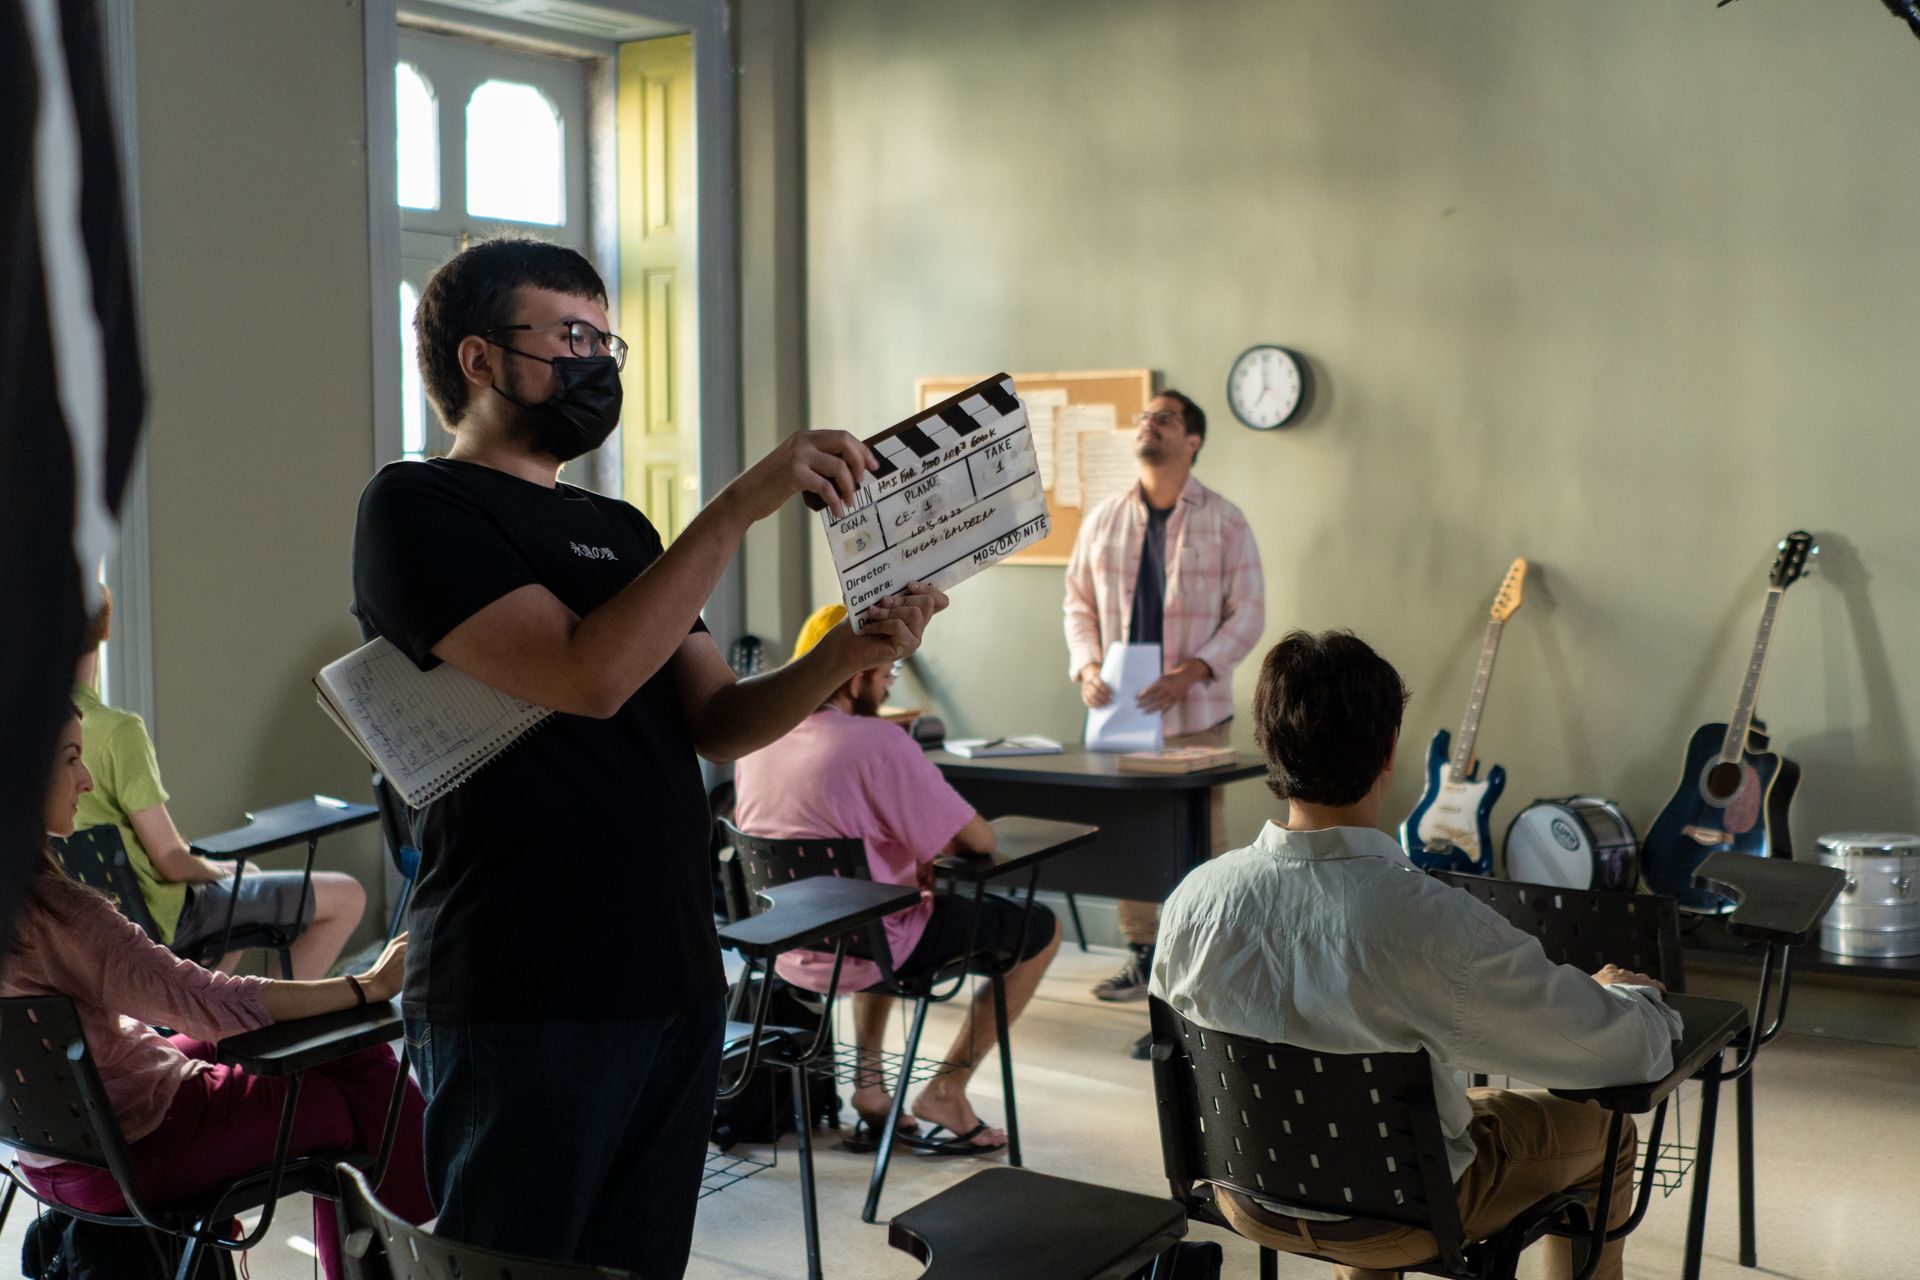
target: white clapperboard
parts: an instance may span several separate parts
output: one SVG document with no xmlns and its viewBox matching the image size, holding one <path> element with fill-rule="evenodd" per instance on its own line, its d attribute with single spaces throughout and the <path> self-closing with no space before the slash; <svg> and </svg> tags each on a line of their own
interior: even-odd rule
<svg viewBox="0 0 1920 1280">
<path fill-rule="evenodd" d="M 1027 416 L 1010 376 L 1002 372 L 866 440 L 879 463 L 858 488 L 845 516 L 837 520 L 824 509 L 821 514 L 853 627 L 859 632 L 865 612 L 877 601 L 916 580 L 944 590 L 1049 533 L 1050 520 Z"/>
</svg>

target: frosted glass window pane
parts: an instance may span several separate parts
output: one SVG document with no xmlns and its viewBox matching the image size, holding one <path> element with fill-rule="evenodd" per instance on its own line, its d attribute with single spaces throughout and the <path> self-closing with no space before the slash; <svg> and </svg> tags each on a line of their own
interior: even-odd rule
<svg viewBox="0 0 1920 1280">
<path fill-rule="evenodd" d="M 475 90 L 467 105 L 467 209 L 470 215 L 557 226 L 563 221 L 563 159 L 561 125 L 555 106 L 532 85 L 490 79 Z"/>
<path fill-rule="evenodd" d="M 440 204 L 438 105 L 430 85 L 412 64 L 401 62 L 396 65 L 396 101 L 397 111 L 398 203 L 403 208 L 436 210 Z"/>
<path fill-rule="evenodd" d="M 426 455 L 427 412 L 423 377 L 419 366 L 414 318 L 420 295 L 404 280 L 400 286 L 400 322 L 402 346 L 402 384 L 403 406 L 402 433 L 403 457 L 418 460 Z"/>
</svg>

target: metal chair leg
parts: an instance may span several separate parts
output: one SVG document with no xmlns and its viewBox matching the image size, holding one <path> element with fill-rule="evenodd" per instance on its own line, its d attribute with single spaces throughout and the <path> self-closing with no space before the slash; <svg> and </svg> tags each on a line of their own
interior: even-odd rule
<svg viewBox="0 0 1920 1280">
<path fill-rule="evenodd" d="M 7 1179 L 4 1193 L 0 1193 L 0 1230 L 3 1230 L 18 1191 L 18 1187 L 11 1179 Z"/>
<path fill-rule="evenodd" d="M 1260 1280 L 1278 1280 L 1278 1255 L 1276 1251 L 1265 1247 L 1261 1247 L 1259 1254 Z"/>
<path fill-rule="evenodd" d="M 1698 1280 L 1701 1269 L 1720 1081 L 1718 1076 L 1719 1060 L 1717 1056 L 1702 1082 L 1701 1112 L 1696 1143 L 1696 1161 L 1682 1272 L 1683 1280 Z"/>
<path fill-rule="evenodd" d="M 1016 1105 L 1014 1079 L 1010 1050 L 1010 1038 L 1003 975 L 996 973 L 991 976 L 991 987 L 994 1005 L 997 1041 L 1000 1060 L 1008 1139 L 1008 1159 L 1011 1167 L 1023 1167 Z"/>
<path fill-rule="evenodd" d="M 1088 952 L 1088 947 L 1085 930 L 1081 920 L 1077 905 L 1077 901 L 1074 894 L 1070 892 L 1065 895 L 1067 908 L 1074 930 L 1078 949 L 1083 953 Z"/>
<path fill-rule="evenodd" d="M 1736 1080 L 1736 1116 L 1738 1156 L 1739 1221 L 1740 1233 L 1739 1258 L 1741 1267 L 1757 1267 L 1757 1254 L 1754 1167 L 1755 1159 L 1753 1126 L 1754 1104 L 1754 1072 L 1750 1070 Z"/>
<path fill-rule="evenodd" d="M 822 1280 L 817 1207 L 811 1137 L 811 1114 L 810 1097 L 806 1068 L 795 1065 L 789 1067 L 796 1119 L 795 1130 L 804 1230 L 808 1264 L 808 1280 Z"/>
<path fill-rule="evenodd" d="M 899 1122 L 904 1109 L 907 1092 L 912 1082 L 912 1072 L 929 1002 L 925 996 L 916 999 L 902 1062 L 885 1128 L 877 1148 L 867 1196 L 861 1215 L 861 1221 L 871 1224 L 876 1220 L 877 1210 Z"/>
</svg>

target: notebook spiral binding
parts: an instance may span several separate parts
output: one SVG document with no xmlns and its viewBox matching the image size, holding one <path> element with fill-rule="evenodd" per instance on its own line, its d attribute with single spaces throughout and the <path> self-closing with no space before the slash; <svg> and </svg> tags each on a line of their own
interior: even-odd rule
<svg viewBox="0 0 1920 1280">
<path fill-rule="evenodd" d="M 421 794 L 418 803 L 408 801 L 411 808 L 422 809 L 453 791 L 502 757 L 509 754 L 553 721 L 555 713 L 550 712 L 502 747 L 464 757 L 453 765 L 451 772 L 431 785 L 429 789 Z M 387 781 L 398 791 L 400 787 L 390 776 Z"/>
</svg>

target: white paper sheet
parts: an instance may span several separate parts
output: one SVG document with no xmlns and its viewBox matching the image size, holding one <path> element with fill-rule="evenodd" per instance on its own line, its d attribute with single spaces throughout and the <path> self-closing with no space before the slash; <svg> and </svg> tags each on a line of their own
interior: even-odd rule
<svg viewBox="0 0 1920 1280">
<path fill-rule="evenodd" d="M 1139 468 L 1134 453 L 1134 435 L 1130 432 L 1103 432 L 1089 431 L 1079 434 L 1078 443 L 1081 497 L 1084 511 L 1090 511 L 1107 499 L 1127 491 L 1138 482 Z"/>
<path fill-rule="evenodd" d="M 1062 504 L 1085 509 L 1080 489 L 1078 438 L 1084 432 L 1113 432 L 1117 426 L 1117 411 L 1113 404 L 1066 404 L 1057 408 L 1054 415 L 1055 435 L 1055 499 Z"/>
<path fill-rule="evenodd" d="M 1113 752 L 1156 751 L 1163 747 L 1163 726 L 1161 714 L 1142 710 L 1137 703 L 1138 695 L 1162 675 L 1162 658 L 1160 645 L 1114 644 L 1110 646 L 1101 666 L 1101 679 L 1114 695 L 1106 707 L 1088 710 L 1085 745 L 1089 750 Z"/>
<path fill-rule="evenodd" d="M 1044 388 L 1021 393 L 1021 399 L 1027 411 L 1043 487 L 1050 491 L 1056 489 L 1056 417 L 1058 410 L 1068 404 L 1068 393 L 1062 388 Z"/>
</svg>

